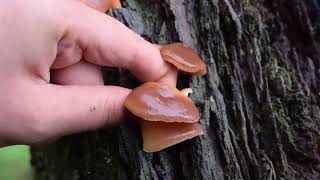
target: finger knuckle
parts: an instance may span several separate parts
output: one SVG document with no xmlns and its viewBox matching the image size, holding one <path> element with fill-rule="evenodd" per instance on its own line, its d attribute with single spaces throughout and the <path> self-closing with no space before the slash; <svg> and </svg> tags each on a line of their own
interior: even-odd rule
<svg viewBox="0 0 320 180">
<path fill-rule="evenodd" d="M 158 49 L 152 46 L 147 45 L 145 46 L 138 47 L 136 51 L 135 50 L 135 54 L 134 56 L 136 60 L 142 61 L 151 60 L 151 61 L 154 60 L 158 60 L 156 59 L 160 58 L 160 53 Z"/>
</svg>

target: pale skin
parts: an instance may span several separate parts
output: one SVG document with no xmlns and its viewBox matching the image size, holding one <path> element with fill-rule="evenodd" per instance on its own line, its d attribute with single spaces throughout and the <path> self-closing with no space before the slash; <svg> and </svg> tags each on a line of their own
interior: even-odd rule
<svg viewBox="0 0 320 180">
<path fill-rule="evenodd" d="M 60 137 L 74 133 L 105 128 L 121 122 L 127 114 L 123 104 L 131 90 L 126 88 L 104 85 L 100 68 L 102 66 L 128 68 L 141 82 L 154 81 L 161 81 L 175 86 L 177 73 L 162 60 L 158 47 L 148 42 L 116 20 L 95 9 L 100 10 L 107 0 L 14 0 L 6 0 L 0 2 L 0 83 L 0 146 L 6 146 L 16 144 L 40 144 L 52 141 Z"/>
</svg>

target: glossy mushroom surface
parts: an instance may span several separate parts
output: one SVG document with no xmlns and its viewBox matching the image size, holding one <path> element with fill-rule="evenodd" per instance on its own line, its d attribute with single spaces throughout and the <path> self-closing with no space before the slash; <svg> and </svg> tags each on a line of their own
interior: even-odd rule
<svg viewBox="0 0 320 180">
<path fill-rule="evenodd" d="M 165 61 L 176 66 L 176 68 L 186 73 L 193 74 L 201 76 L 205 75 L 207 71 L 206 69 L 206 65 L 192 48 L 183 43 L 175 43 L 171 44 L 165 45 L 160 48 L 160 52 L 163 59 Z"/>
<path fill-rule="evenodd" d="M 156 152 L 184 141 L 188 139 L 191 139 L 197 136 L 203 135 L 203 130 L 200 124 L 198 123 L 170 123 L 158 122 L 142 121 L 142 126 L 143 146 L 143 150 L 147 152 Z"/>
<path fill-rule="evenodd" d="M 148 121 L 176 122 L 193 123 L 197 122 L 200 118 L 199 112 L 197 108 L 192 101 L 192 100 L 175 88 L 168 85 L 162 83 L 148 82 L 136 88 L 131 92 L 127 98 L 125 103 L 125 107 L 136 116 Z"/>
</svg>

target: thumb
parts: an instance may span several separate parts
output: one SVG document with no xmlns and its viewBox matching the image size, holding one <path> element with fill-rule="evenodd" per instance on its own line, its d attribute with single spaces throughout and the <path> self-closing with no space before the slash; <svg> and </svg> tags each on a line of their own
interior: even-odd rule
<svg viewBox="0 0 320 180">
<path fill-rule="evenodd" d="M 39 129 L 43 132 L 47 132 L 47 138 L 66 135 L 74 133 L 97 129 L 118 124 L 123 120 L 126 113 L 124 106 L 124 102 L 131 90 L 113 86 L 78 86 L 74 85 L 62 86 L 49 84 L 42 87 L 42 86 L 33 92 L 34 93 L 32 97 L 37 97 L 37 104 L 33 99 L 32 104 L 33 108 L 37 109 L 37 113 L 40 118 L 40 125 Z"/>
</svg>

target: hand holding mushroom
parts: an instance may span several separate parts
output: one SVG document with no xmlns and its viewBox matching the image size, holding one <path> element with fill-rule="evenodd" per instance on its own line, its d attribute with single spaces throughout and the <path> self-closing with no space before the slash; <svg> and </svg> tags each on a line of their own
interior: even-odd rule
<svg viewBox="0 0 320 180">
<path fill-rule="evenodd" d="M 142 85 L 133 90 L 129 95 L 125 103 L 126 108 L 136 116 L 138 117 L 142 127 L 143 145 L 144 152 L 153 152 L 158 151 L 181 142 L 203 134 L 203 130 L 201 126 L 198 122 L 200 118 L 199 112 L 192 100 L 188 98 L 188 93 L 186 94 L 180 91 L 175 88 L 163 83 L 150 82 Z M 165 61 L 174 65 L 178 69 L 189 74 L 202 75 L 206 74 L 206 66 L 195 52 L 189 47 L 182 43 L 176 43 L 161 47 L 160 51 L 162 56 Z"/>
<path fill-rule="evenodd" d="M 8 0 L 1 1 L 0 12 L 0 20 L 2 24 L 0 31 L 0 78 L 1 82 L 0 91 L 0 147 L 15 144 L 39 144 L 54 140 L 65 135 L 104 128 L 122 122 L 127 112 L 124 106 L 124 102 L 131 90 L 121 87 L 104 85 L 101 70 L 101 66 L 125 68 L 132 72 L 138 79 L 144 82 L 156 81 L 168 73 L 168 66 L 162 59 L 158 48 L 148 42 L 118 21 L 104 13 L 112 0 Z"/>
</svg>

